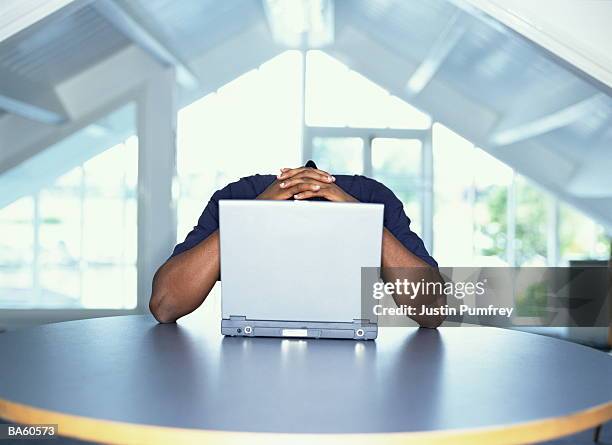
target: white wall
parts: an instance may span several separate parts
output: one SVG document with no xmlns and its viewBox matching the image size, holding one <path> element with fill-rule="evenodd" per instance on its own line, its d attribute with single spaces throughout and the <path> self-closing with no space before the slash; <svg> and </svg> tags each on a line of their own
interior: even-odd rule
<svg viewBox="0 0 612 445">
<path fill-rule="evenodd" d="M 612 89 L 612 53 L 611 49 L 612 35 L 612 1 L 598 0 L 464 0 L 469 4 L 481 10 L 605 84 Z"/>
</svg>

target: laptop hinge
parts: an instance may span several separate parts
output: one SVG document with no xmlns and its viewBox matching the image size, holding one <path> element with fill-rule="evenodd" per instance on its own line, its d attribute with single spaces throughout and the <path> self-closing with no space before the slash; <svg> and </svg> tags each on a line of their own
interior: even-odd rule
<svg viewBox="0 0 612 445">
<path fill-rule="evenodd" d="M 246 321 L 246 317 L 244 316 L 242 316 L 230 315 L 230 320 L 235 321 Z"/>
</svg>

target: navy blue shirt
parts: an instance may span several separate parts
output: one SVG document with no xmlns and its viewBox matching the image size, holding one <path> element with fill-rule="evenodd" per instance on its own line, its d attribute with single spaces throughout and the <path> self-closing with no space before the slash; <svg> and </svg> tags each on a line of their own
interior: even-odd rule
<svg viewBox="0 0 612 445">
<path fill-rule="evenodd" d="M 427 251 L 422 240 L 410 228 L 410 220 L 405 214 L 402 203 L 391 190 L 378 181 L 359 175 L 335 175 L 337 185 L 360 202 L 384 204 L 384 225 L 407 249 L 430 265 L 437 267 L 437 263 Z M 242 178 L 238 181 L 232 183 L 214 193 L 199 219 L 198 223 L 188 235 L 184 241 L 175 247 L 172 256 L 177 255 L 194 247 L 219 228 L 219 209 L 218 202 L 222 199 L 254 199 L 260 194 L 277 178 L 273 175 L 256 175 Z"/>
</svg>

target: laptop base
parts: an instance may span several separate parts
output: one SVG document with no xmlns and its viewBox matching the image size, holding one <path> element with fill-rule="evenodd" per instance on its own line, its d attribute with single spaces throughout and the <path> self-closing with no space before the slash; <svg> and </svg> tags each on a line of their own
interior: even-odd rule
<svg viewBox="0 0 612 445">
<path fill-rule="evenodd" d="M 320 338 L 366 340 L 374 340 L 377 336 L 377 324 L 372 323 L 368 320 L 355 320 L 351 322 L 313 322 L 279 321 L 249 320 L 241 316 L 232 316 L 228 319 L 222 319 L 221 328 L 221 334 L 228 336 L 260 337 L 303 338 Z"/>
</svg>

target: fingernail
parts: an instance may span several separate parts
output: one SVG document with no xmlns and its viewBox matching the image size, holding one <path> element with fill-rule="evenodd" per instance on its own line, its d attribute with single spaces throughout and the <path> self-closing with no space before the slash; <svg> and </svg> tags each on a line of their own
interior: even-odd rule
<svg viewBox="0 0 612 445">
<path fill-rule="evenodd" d="M 299 196 L 301 195 L 298 194 L 294 195 L 295 200 L 296 199 L 299 199 L 301 197 Z"/>
<path fill-rule="evenodd" d="M 277 177 L 277 179 L 281 179 L 282 175 L 283 174 L 278 174 Z"/>
<path fill-rule="evenodd" d="M 285 187 L 285 183 L 283 181 L 281 184 L 280 182 L 280 187 L 283 188 Z"/>
<path fill-rule="evenodd" d="M 327 179 L 328 182 L 332 182 L 333 181 L 333 177 L 332 176 L 328 176 Z"/>
<path fill-rule="evenodd" d="M 333 176 L 331 177 L 332 181 L 335 181 L 336 180 L 335 176 Z"/>
<path fill-rule="evenodd" d="M 313 187 L 314 190 L 319 190 L 320 188 L 320 186 L 318 185 L 316 185 L 314 186 Z"/>
</svg>

